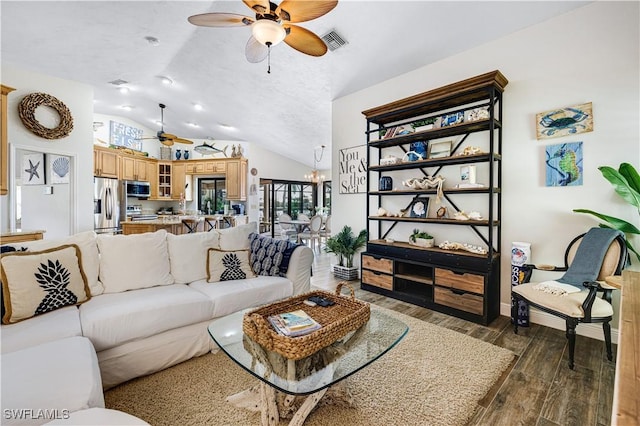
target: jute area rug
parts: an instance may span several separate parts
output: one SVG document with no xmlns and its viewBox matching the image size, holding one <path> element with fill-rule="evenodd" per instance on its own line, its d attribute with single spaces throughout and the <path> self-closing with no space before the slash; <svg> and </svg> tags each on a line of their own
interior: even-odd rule
<svg viewBox="0 0 640 426">
<path fill-rule="evenodd" d="M 360 425 L 364 426 L 417 425 L 464 425 L 473 415 L 478 403 L 513 360 L 514 354 L 510 351 L 459 333 L 372 305 L 372 309 L 379 309 L 399 318 L 410 326 L 410 331 L 400 343 L 379 359 L 350 378 L 349 387 L 355 401 L 355 407 L 319 406 L 308 417 L 304 425 L 313 426 Z M 257 381 L 221 352 L 193 359 L 152 375 L 132 380 L 106 392 L 105 396 L 106 406 L 132 414 L 154 425 L 260 425 L 260 414 L 235 407 L 225 401 L 226 397 L 251 387 Z M 281 420 L 280 425 L 286 425 L 289 421 Z"/>
</svg>

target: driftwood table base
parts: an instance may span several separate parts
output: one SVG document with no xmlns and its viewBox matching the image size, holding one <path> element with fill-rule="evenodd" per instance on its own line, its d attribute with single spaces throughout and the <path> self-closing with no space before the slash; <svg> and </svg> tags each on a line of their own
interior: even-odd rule
<svg viewBox="0 0 640 426">
<path fill-rule="evenodd" d="M 345 380 L 338 383 L 307 396 L 294 396 L 277 391 L 271 386 L 263 382 L 237 394 L 228 397 L 226 401 L 237 407 L 256 412 L 261 412 L 261 425 L 266 426 L 276 426 L 280 419 L 291 419 L 289 426 L 301 426 L 317 405 L 337 405 L 347 407 L 354 407 L 353 398 L 349 391 Z"/>
</svg>

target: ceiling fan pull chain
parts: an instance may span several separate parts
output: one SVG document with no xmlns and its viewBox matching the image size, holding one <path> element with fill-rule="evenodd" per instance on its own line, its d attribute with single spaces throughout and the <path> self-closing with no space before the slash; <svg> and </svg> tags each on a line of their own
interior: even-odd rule
<svg viewBox="0 0 640 426">
<path fill-rule="evenodd" d="M 267 73 L 270 74 L 270 55 L 271 47 L 272 43 L 268 42 L 266 44 L 268 48 L 268 69 Z"/>
</svg>

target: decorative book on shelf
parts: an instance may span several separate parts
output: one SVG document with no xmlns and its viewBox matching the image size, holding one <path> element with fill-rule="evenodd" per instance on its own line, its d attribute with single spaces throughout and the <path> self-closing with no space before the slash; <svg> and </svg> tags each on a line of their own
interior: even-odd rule
<svg viewBox="0 0 640 426">
<path fill-rule="evenodd" d="M 274 328 L 279 334 L 291 337 L 295 337 L 307 334 L 321 328 L 321 325 L 311 317 L 303 310 L 295 310 L 295 311 L 269 316 L 268 319 Z"/>
</svg>

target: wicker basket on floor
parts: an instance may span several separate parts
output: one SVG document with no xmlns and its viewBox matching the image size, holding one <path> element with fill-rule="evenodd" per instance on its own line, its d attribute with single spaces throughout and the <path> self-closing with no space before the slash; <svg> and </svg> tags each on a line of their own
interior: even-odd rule
<svg viewBox="0 0 640 426">
<path fill-rule="evenodd" d="M 288 359 L 297 360 L 304 358 L 332 344 L 352 331 L 356 330 L 366 323 L 370 317 L 370 307 L 368 303 L 357 300 L 353 289 L 345 282 L 339 282 L 335 294 L 324 291 L 314 291 L 258 308 L 245 314 L 243 320 L 243 332 L 266 349 L 278 353 Z M 290 337 L 279 334 L 268 321 L 269 316 L 302 309 L 323 327 L 306 335 L 295 337 Z M 326 307 L 306 305 L 302 302 L 312 296 L 319 296 L 333 301 L 334 305 Z M 350 296 L 340 295 L 343 285 L 350 289 Z"/>
</svg>

